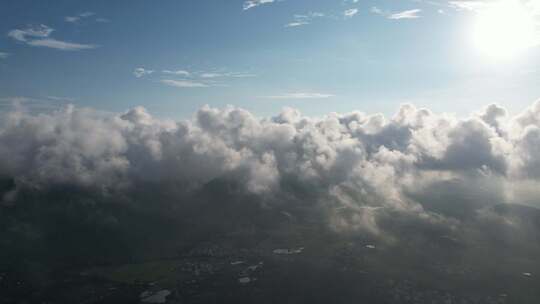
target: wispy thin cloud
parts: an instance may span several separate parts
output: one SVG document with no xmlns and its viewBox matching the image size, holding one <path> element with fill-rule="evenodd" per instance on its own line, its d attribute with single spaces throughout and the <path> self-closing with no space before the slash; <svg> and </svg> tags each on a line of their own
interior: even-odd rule
<svg viewBox="0 0 540 304">
<path fill-rule="evenodd" d="M 284 26 L 287 27 L 297 27 L 310 24 L 309 22 L 303 21 L 295 21 L 288 23 Z"/>
<path fill-rule="evenodd" d="M 64 21 L 71 23 L 79 23 L 83 21 L 83 19 L 90 19 L 90 17 L 95 17 L 96 13 L 88 11 L 76 15 L 64 17 Z M 110 20 L 106 18 L 100 17 L 96 18 L 92 20 L 99 23 L 106 23 L 110 22 Z"/>
<path fill-rule="evenodd" d="M 254 77 L 257 75 L 249 73 L 228 72 L 204 72 L 199 75 L 202 78 L 243 78 Z"/>
<path fill-rule="evenodd" d="M 163 70 L 162 73 L 167 74 L 183 76 L 189 77 L 192 74 L 188 71 L 184 70 Z"/>
<path fill-rule="evenodd" d="M 449 6 L 457 10 L 466 10 L 473 11 L 484 8 L 487 4 L 485 0 L 453 0 L 455 1 L 450 1 L 448 2 Z"/>
<path fill-rule="evenodd" d="M 248 10 L 264 4 L 270 4 L 276 2 L 276 0 L 248 0 L 250 1 L 245 1 L 243 5 L 243 10 Z"/>
<path fill-rule="evenodd" d="M 161 72 L 164 74 L 179 76 L 183 77 L 187 77 L 195 79 L 202 79 L 225 78 L 243 78 L 256 77 L 257 75 L 252 73 L 246 72 L 234 72 L 221 70 L 199 71 L 190 71 L 183 69 L 178 70 L 162 70 Z"/>
<path fill-rule="evenodd" d="M 320 93 L 298 92 L 295 92 L 291 93 L 287 93 L 279 95 L 276 95 L 262 96 L 263 98 L 274 99 L 320 99 L 329 98 L 334 96 L 336 95 L 330 94 Z"/>
<path fill-rule="evenodd" d="M 46 47 L 60 50 L 69 51 L 75 51 L 89 49 L 93 49 L 97 47 L 96 45 L 75 43 L 62 41 L 50 38 L 46 38 L 48 39 L 43 39 L 33 40 L 26 43 L 31 46 Z"/>
<path fill-rule="evenodd" d="M 145 77 L 143 76 L 149 75 L 155 72 L 152 70 L 146 69 L 142 67 L 138 67 L 140 68 L 136 68 L 133 72 L 133 75 L 138 78 Z"/>
<path fill-rule="evenodd" d="M 74 23 L 79 21 L 80 19 L 80 17 L 78 16 L 67 16 L 63 19 L 67 22 Z"/>
<path fill-rule="evenodd" d="M 8 32 L 8 36 L 12 38 L 17 41 L 24 43 L 30 46 L 40 47 L 44 47 L 67 51 L 74 51 L 97 48 L 99 46 L 92 44 L 85 44 L 63 41 L 55 39 L 50 37 L 54 30 L 54 29 L 42 24 L 41 25 L 27 28 L 23 29 L 15 29 Z"/>
<path fill-rule="evenodd" d="M 357 8 L 351 8 L 353 9 L 348 9 L 343 12 L 344 17 L 347 18 L 351 18 L 355 16 L 359 11 Z"/>
<path fill-rule="evenodd" d="M 204 83 L 190 80 L 181 80 L 167 79 L 163 79 L 159 81 L 166 85 L 179 88 L 199 88 L 208 87 L 209 85 Z"/>
<path fill-rule="evenodd" d="M 382 10 L 379 8 L 374 6 L 374 7 L 371 8 L 370 11 L 371 12 L 375 14 L 384 16 L 386 13 Z"/>
<path fill-rule="evenodd" d="M 64 19 L 66 22 L 75 23 L 81 20 L 81 19 L 90 17 L 96 15 L 94 14 L 96 13 L 87 11 L 74 16 L 66 16 Z"/>
<path fill-rule="evenodd" d="M 8 36 L 18 41 L 23 42 L 27 42 L 29 38 L 45 38 L 49 36 L 55 30 L 43 24 L 42 25 L 31 27 L 24 29 L 15 29 L 8 32 Z"/>
<path fill-rule="evenodd" d="M 203 73 L 199 76 L 202 78 L 216 78 L 223 77 L 223 75 L 219 73 Z"/>
<path fill-rule="evenodd" d="M 176 70 L 172 69 L 161 70 L 162 79 L 156 80 L 154 81 L 170 86 L 180 88 L 194 88 L 217 87 L 229 86 L 225 82 L 226 80 L 230 80 L 234 78 L 241 78 L 256 77 L 256 74 L 245 72 L 232 72 L 223 70 L 205 71 L 190 71 L 183 69 Z M 134 69 L 133 73 L 135 77 L 140 78 L 147 76 L 151 74 L 155 74 L 155 71 L 141 67 Z"/>
<path fill-rule="evenodd" d="M 4 52 L 0 52 L 0 59 L 7 59 L 5 58 L 9 57 L 9 53 Z"/>
<path fill-rule="evenodd" d="M 418 15 L 421 11 L 421 9 L 410 9 L 412 10 L 407 10 L 389 15 L 388 18 L 389 19 L 397 20 L 402 19 L 415 19 L 421 17 Z"/>
<path fill-rule="evenodd" d="M 72 102 L 76 101 L 76 99 L 75 98 L 60 96 L 48 95 L 50 96 L 46 96 L 46 99 L 54 101 Z"/>
<path fill-rule="evenodd" d="M 312 20 L 317 18 L 321 18 L 325 16 L 325 14 L 320 12 L 310 12 L 306 14 L 297 14 L 293 16 L 294 20 L 286 24 L 285 27 L 296 27 L 311 24 Z"/>
<path fill-rule="evenodd" d="M 399 12 L 389 12 L 381 9 L 377 7 L 373 7 L 369 10 L 373 13 L 384 17 L 388 19 L 396 20 L 405 19 L 415 19 L 420 18 L 420 17 L 419 13 L 423 10 L 419 9 L 415 9 L 407 10 Z"/>
</svg>

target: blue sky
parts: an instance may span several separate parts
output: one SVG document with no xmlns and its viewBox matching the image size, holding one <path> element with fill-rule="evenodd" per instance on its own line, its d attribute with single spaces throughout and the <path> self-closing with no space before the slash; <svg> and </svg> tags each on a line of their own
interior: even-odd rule
<svg viewBox="0 0 540 304">
<path fill-rule="evenodd" d="M 346 112 L 355 110 L 393 114 L 399 104 L 407 102 L 441 111 L 466 113 L 494 101 L 516 112 L 540 97 L 540 48 L 532 46 L 516 55 L 503 58 L 491 58 L 474 47 L 470 37 L 471 29 L 479 13 L 476 5 L 490 0 L 450 1 L 259 0 L 250 1 L 234 0 L 173 0 L 85 1 L 63 0 L 53 1 L 18 0 L 2 2 L 0 17 L 0 97 L 3 103 L 21 97 L 38 102 L 67 103 L 118 112 L 141 104 L 159 117 L 185 118 L 205 104 L 221 107 L 229 104 L 242 107 L 263 116 L 276 114 L 285 106 L 297 108 L 308 115 L 322 115 L 329 112 Z"/>
</svg>

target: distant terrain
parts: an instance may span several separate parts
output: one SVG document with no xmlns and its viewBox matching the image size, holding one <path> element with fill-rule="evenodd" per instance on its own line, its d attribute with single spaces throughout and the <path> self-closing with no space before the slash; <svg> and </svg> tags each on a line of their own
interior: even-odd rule
<svg viewBox="0 0 540 304">
<path fill-rule="evenodd" d="M 2 230 L 2 258 L 0 281 L 0 303 L 461 303 L 538 303 L 540 299 L 540 241 L 535 231 L 540 228 L 540 210 L 517 205 L 495 205 L 482 212 L 492 214 L 492 220 L 482 220 L 477 217 L 461 219 L 461 224 L 453 228 L 419 225 L 417 221 L 407 222 L 405 216 L 397 214 L 395 219 L 383 224 L 387 232 L 384 237 L 366 233 L 338 233 L 328 228 L 310 208 L 266 208 L 249 200 L 255 197 L 239 194 L 234 187 L 216 180 L 188 199 L 192 202 L 153 209 L 122 206 L 119 202 L 91 202 L 93 197 L 80 193 L 76 196 L 67 197 L 53 191 L 44 196 L 21 195 L 19 204 L 2 209 L 1 220 Z M 497 222 L 496 217 L 514 220 L 513 224 Z M 38 199 L 45 199 L 49 205 L 35 204 Z"/>
</svg>

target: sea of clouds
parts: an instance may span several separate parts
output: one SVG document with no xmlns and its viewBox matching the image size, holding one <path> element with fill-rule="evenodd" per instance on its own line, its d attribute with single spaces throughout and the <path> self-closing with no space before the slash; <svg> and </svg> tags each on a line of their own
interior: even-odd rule
<svg viewBox="0 0 540 304">
<path fill-rule="evenodd" d="M 234 182 L 243 192 L 258 198 L 256 203 L 267 207 L 300 204 L 324 209 L 330 228 L 337 230 L 362 230 L 377 234 L 381 232 L 379 222 L 390 214 L 435 223 L 452 225 L 453 220 L 469 216 L 490 216 L 482 208 L 493 204 L 514 203 L 540 207 L 540 102 L 536 102 L 517 116 L 510 117 L 504 108 L 493 104 L 467 117 L 435 112 L 410 105 L 402 105 L 393 117 L 355 112 L 344 114 L 330 113 L 322 117 L 308 117 L 293 109 L 287 108 L 274 117 L 261 118 L 241 108 L 231 107 L 220 109 L 204 106 L 190 119 L 178 122 L 155 118 L 141 106 L 119 114 L 105 113 L 92 109 L 69 106 L 47 113 L 37 113 L 20 108 L 4 112 L 0 120 L 0 176 L 14 180 L 14 186 L 0 193 L 1 206 L 17 205 L 18 195 L 26 190 L 41 191 L 56 187 L 76 188 L 94 192 L 112 199 L 123 197 L 147 184 L 162 185 L 159 192 L 190 193 L 215 180 Z"/>
</svg>

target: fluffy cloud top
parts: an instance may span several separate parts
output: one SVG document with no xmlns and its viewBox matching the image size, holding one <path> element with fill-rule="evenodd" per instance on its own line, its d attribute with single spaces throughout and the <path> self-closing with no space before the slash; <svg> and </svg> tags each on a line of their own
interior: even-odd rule
<svg viewBox="0 0 540 304">
<path fill-rule="evenodd" d="M 82 109 L 71 106 L 49 114 L 34 114 L 19 110 L 3 114 L 0 127 L 0 175 L 13 178 L 19 190 L 28 187 L 38 189 L 59 186 L 81 187 L 104 193 L 124 193 L 139 183 L 175 184 L 175 191 L 189 191 L 217 179 L 237 182 L 244 191 L 260 197 L 268 203 L 295 203 L 309 198 L 309 203 L 329 210 L 329 223 L 338 229 L 357 228 L 378 232 L 377 216 L 387 211 L 403 212 L 433 219 L 433 214 L 423 209 L 423 199 L 431 196 L 429 189 L 442 189 L 465 201 L 484 201 L 513 202 L 524 197 L 538 200 L 540 194 L 532 185 L 539 184 L 540 174 L 540 101 L 516 117 L 508 117 L 504 108 L 493 105 L 470 117 L 461 119 L 447 114 L 438 114 L 409 105 L 402 106 L 393 118 L 356 112 L 345 114 L 332 113 L 320 118 L 304 116 L 294 109 L 285 109 L 276 117 L 260 118 L 245 110 L 232 107 L 221 109 L 204 106 L 189 120 L 178 122 L 153 118 L 144 108 L 138 107 L 118 115 L 104 114 L 91 109 Z M 13 200 L 14 193 L 4 193 L 3 201 Z M 338 210 L 347 210 L 346 216 Z"/>
</svg>

